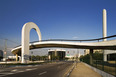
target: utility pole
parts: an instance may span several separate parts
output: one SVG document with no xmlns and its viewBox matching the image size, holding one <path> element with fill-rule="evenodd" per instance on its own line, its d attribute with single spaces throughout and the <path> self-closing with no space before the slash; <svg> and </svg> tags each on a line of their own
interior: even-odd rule
<svg viewBox="0 0 116 77">
<path fill-rule="evenodd" d="M 33 50 L 31 53 L 31 62 L 32 60 Z"/>
<path fill-rule="evenodd" d="M 4 50 L 5 60 L 7 64 L 7 39 L 5 39 L 5 48 Z"/>
</svg>

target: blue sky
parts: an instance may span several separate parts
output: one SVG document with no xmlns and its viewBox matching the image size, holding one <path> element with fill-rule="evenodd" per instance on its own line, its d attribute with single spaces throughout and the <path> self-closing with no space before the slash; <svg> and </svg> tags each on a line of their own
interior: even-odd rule
<svg viewBox="0 0 116 77">
<path fill-rule="evenodd" d="M 0 38 L 6 38 L 10 40 L 12 40 L 19 43 L 20 45 L 21 39 L 21 30 L 24 24 L 28 22 L 33 22 L 37 24 L 42 34 L 42 39 L 85 39 L 97 38 L 102 37 L 102 10 L 104 9 L 108 10 L 107 11 L 108 30 L 108 36 L 116 34 L 116 0 L 0 0 Z M 38 39 L 37 33 L 33 30 L 31 30 L 30 35 L 30 41 L 37 41 Z M 19 44 L 10 44 L 9 47 L 12 47 L 17 45 Z"/>
</svg>

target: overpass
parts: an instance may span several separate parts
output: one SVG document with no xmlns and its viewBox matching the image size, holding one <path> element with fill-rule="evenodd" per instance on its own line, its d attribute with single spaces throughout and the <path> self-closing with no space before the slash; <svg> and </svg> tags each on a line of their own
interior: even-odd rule
<svg viewBox="0 0 116 77">
<path fill-rule="evenodd" d="M 84 49 L 101 49 L 112 50 L 116 50 L 116 40 L 109 40 L 105 41 L 91 42 L 82 42 L 85 41 L 90 41 L 97 40 L 106 39 L 104 38 L 98 38 L 100 39 L 96 39 L 84 40 L 71 40 L 57 39 L 45 40 L 32 42 L 29 44 L 29 48 L 30 50 L 33 49 L 42 48 L 53 47 L 68 48 L 72 48 L 79 49 L 77 48 Z M 22 46 L 19 46 L 15 47 L 15 48 L 11 50 L 13 54 L 17 54 L 20 55 Z M 112 35 L 114 36 L 105 37 L 107 38 L 112 37 L 116 37 L 116 35 Z"/>
<path fill-rule="evenodd" d="M 25 60 L 29 58 L 24 58 L 29 55 L 29 49 L 43 48 L 48 47 L 56 47 L 71 48 L 79 48 L 86 49 L 90 49 L 90 53 L 93 53 L 93 49 L 105 49 L 116 50 L 116 40 L 111 40 L 107 41 L 107 38 L 116 37 L 116 35 L 111 36 L 107 37 L 105 36 L 107 36 L 107 32 L 106 28 L 107 26 L 106 15 L 106 11 L 107 10 L 103 9 L 103 38 L 94 39 L 86 40 L 68 40 L 58 39 L 46 40 L 42 40 L 42 38 L 40 30 L 36 24 L 32 22 L 29 22 L 25 24 L 24 25 L 22 29 L 22 45 L 14 48 L 13 50 L 12 48 L 11 52 L 14 54 L 16 54 L 16 56 L 21 55 L 22 59 L 22 63 L 25 63 Z M 29 38 L 30 34 L 29 34 L 31 29 L 35 29 L 38 35 L 39 39 L 39 41 L 31 43 L 29 43 Z M 84 41 L 94 41 L 96 40 L 99 42 L 81 42 Z M 99 41 L 99 40 L 103 40 L 104 41 Z M 107 58 L 104 55 L 105 59 Z"/>
<path fill-rule="evenodd" d="M 116 37 L 116 35 L 112 35 L 114 36 L 111 36 L 103 38 L 94 39 L 86 40 L 70 40 L 58 39 L 44 40 L 32 42 L 29 44 L 29 48 L 30 50 L 33 49 L 42 48 L 53 47 L 68 48 L 72 48 L 79 49 L 77 48 L 84 49 L 90 49 L 90 52 L 93 53 L 93 49 L 101 49 L 112 50 L 116 50 L 116 40 L 111 40 L 103 41 L 99 41 L 107 38 L 108 39 L 109 38 Z M 13 54 L 18 55 L 16 56 L 21 55 L 22 48 L 21 44 L 20 46 L 18 46 L 11 50 Z M 96 42 L 82 42 L 84 41 L 98 41 Z M 90 59 L 92 65 L 92 56 Z M 108 52 L 110 52 L 109 50 Z"/>
</svg>

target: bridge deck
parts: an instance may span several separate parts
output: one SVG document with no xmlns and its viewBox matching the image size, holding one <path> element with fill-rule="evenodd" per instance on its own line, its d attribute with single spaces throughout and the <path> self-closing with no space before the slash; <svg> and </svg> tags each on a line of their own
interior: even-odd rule
<svg viewBox="0 0 116 77">
<path fill-rule="evenodd" d="M 30 49 L 42 48 L 53 47 L 69 48 L 74 48 L 89 49 L 105 49 L 116 50 L 116 40 L 109 40 L 109 41 L 95 42 L 74 42 L 60 41 L 48 41 L 36 42 L 32 43 L 28 46 L 30 46 Z M 23 47 L 19 46 L 13 49 L 12 50 L 13 55 L 14 54 L 19 53 L 21 53 L 21 48 Z"/>
</svg>

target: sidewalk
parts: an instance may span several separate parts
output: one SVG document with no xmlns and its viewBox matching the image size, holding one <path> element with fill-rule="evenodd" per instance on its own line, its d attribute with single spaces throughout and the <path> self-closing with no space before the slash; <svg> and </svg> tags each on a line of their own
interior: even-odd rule
<svg viewBox="0 0 116 77">
<path fill-rule="evenodd" d="M 85 65 L 86 64 L 81 63 L 77 63 L 77 65 L 73 70 L 69 77 L 103 77 L 97 73 L 90 68 Z"/>
</svg>

